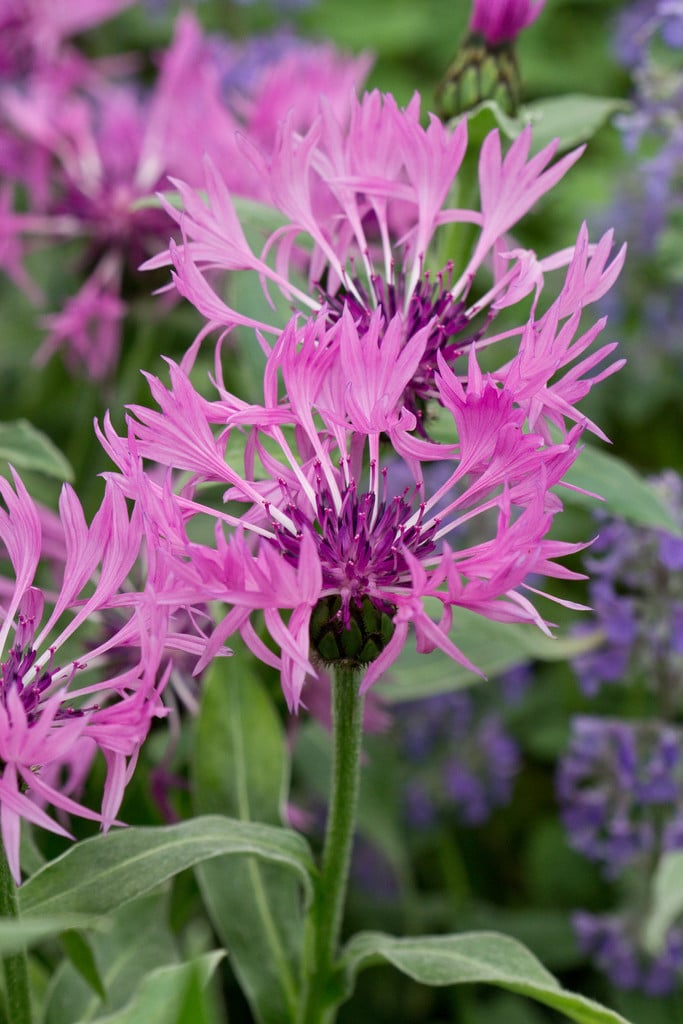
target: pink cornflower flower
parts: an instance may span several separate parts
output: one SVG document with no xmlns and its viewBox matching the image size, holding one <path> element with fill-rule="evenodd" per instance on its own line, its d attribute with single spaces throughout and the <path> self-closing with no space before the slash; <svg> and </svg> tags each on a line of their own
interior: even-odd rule
<svg viewBox="0 0 683 1024">
<path fill-rule="evenodd" d="M 191 301 L 213 327 L 256 326 L 262 338 L 277 339 L 283 325 L 248 316 L 213 286 L 217 271 L 253 270 L 266 288 L 274 284 L 289 303 L 309 315 L 324 309 L 329 323 L 336 322 L 345 307 L 366 326 L 376 309 L 381 311 L 385 325 L 400 312 L 405 343 L 429 324 L 428 339 L 412 380 L 407 382 L 403 402 L 419 419 L 428 400 L 439 396 L 435 381 L 439 354 L 451 365 L 472 345 L 489 346 L 512 332 L 494 333 L 491 325 L 498 312 L 532 294 L 535 313 L 546 272 L 568 266 L 561 315 L 563 319 L 599 298 L 611 286 L 623 263 L 624 249 L 611 258 L 612 232 L 608 232 L 597 245 L 590 244 L 583 228 L 575 246 L 543 258 L 515 246 L 508 233 L 542 196 L 557 183 L 582 153 L 582 147 L 551 163 L 558 141 L 531 155 L 531 128 L 526 128 L 503 155 L 498 131 L 491 131 L 482 144 L 478 165 L 479 210 L 450 205 L 467 147 L 467 122 L 463 120 L 452 130 L 432 116 L 426 129 L 420 124 L 418 97 L 403 111 L 391 97 L 374 92 L 352 102 L 350 122 L 345 127 L 326 106 L 309 131 L 299 135 L 285 121 L 271 161 L 255 161 L 284 224 L 270 235 L 260 252 L 253 249 L 244 232 L 219 167 L 207 160 L 204 198 L 186 182 L 174 181 L 185 209 L 166 208 L 182 229 L 183 241 L 146 263 L 147 269 L 172 264 L 172 279 L 178 291 Z M 462 266 L 438 262 L 438 231 L 444 226 L 473 233 L 475 240 Z M 307 286 L 301 282 L 301 238 L 310 254 Z M 483 269 L 490 271 L 488 287 L 481 284 Z"/>
<path fill-rule="evenodd" d="M 0 79 L 13 78 L 33 72 L 37 66 L 44 65 L 56 59 L 69 37 L 85 31 L 114 16 L 130 5 L 134 0 L 79 0 L 73 3 L 56 3 L 51 0 L 3 0 L 0 10 Z"/>
<path fill-rule="evenodd" d="M 0 110 L 19 147 L 13 173 L 26 190 L 29 211 L 14 216 L 14 234 L 40 242 L 77 241 L 85 248 L 84 263 L 94 269 L 65 310 L 46 321 L 51 331 L 42 354 L 64 344 L 71 364 L 81 364 L 94 378 L 102 378 L 116 364 L 120 340 L 120 326 L 126 307 L 122 298 L 125 274 L 159 245 L 165 218 L 156 209 L 135 209 L 135 202 L 162 186 L 169 169 L 192 175 L 195 131 L 204 133 L 209 151 L 217 158 L 227 158 L 233 150 L 209 142 L 234 134 L 236 124 L 221 103 L 217 77 L 201 58 L 208 45 L 190 16 L 180 19 L 174 41 L 164 56 L 161 71 L 152 92 L 145 92 L 132 83 L 113 82 L 95 66 L 85 66 L 74 76 L 51 66 L 21 86 L 0 91 Z M 208 138 L 209 123 L 215 133 Z"/>
<path fill-rule="evenodd" d="M 535 21 L 545 6 L 545 0 L 475 0 L 469 26 L 470 32 L 481 36 L 489 47 L 493 48 L 513 42 L 522 30 Z"/>
<path fill-rule="evenodd" d="M 301 325 L 291 320 L 266 358 L 263 405 L 249 405 L 227 391 L 216 360 L 216 399 L 201 397 L 182 368 L 171 363 L 171 389 L 150 376 L 151 391 L 160 411 L 134 406 L 125 440 L 107 422 L 100 438 L 120 469 L 119 484 L 143 506 L 145 519 L 158 533 L 157 556 L 172 566 L 173 587 L 165 599 L 174 604 L 222 600 L 231 607 L 208 643 L 200 668 L 229 636 L 238 631 L 257 657 L 279 669 L 289 709 L 298 709 L 306 677 L 316 677 L 316 663 L 366 666 L 364 691 L 397 659 L 412 628 L 420 653 L 439 647 L 455 660 L 475 671 L 450 634 L 453 607 L 466 607 L 495 620 L 531 622 L 548 629 L 526 594 L 530 575 L 577 578 L 553 560 L 582 546 L 546 539 L 560 500 L 553 491 L 577 456 L 581 425 L 568 426 L 555 441 L 528 421 L 541 425 L 546 414 L 564 428 L 565 404 L 549 379 L 589 342 L 563 327 L 553 335 L 550 323 L 524 334 L 516 357 L 496 375 L 483 373 L 471 347 L 466 378 L 460 381 L 440 357 L 435 383 L 456 443 L 441 444 L 415 436 L 416 418 L 400 401 L 429 341 L 430 323 L 406 341 L 401 313 L 385 325 L 379 310 L 360 326 L 347 308 L 331 326 L 324 312 Z M 130 472 L 130 449 L 185 480 L 178 495 Z M 205 516 L 215 522 L 215 546 L 190 539 L 192 521 Z M 538 377 L 539 406 L 529 401 L 523 368 L 536 353 Z M 424 469 L 434 463 L 442 467 L 441 482 L 432 486 Z M 219 485 L 225 501 L 214 507 L 204 489 Z M 261 615 L 274 649 L 258 632 L 256 614 Z M 471 540 L 473 523 L 482 539 Z M 406 472 L 415 483 L 404 486 Z"/>
<path fill-rule="evenodd" d="M 178 19 L 174 39 L 162 59 L 159 73 L 151 91 L 104 75 L 100 67 L 83 62 L 78 71 L 52 65 L 19 87 L 0 89 L 0 132 L 7 138 L 6 174 L 22 186 L 28 201 L 28 212 L 0 218 L 0 261 L 17 281 L 25 282 L 18 240 L 32 239 L 34 244 L 79 241 L 83 264 L 92 267 L 90 275 L 67 304 L 68 308 L 45 321 L 51 330 L 40 357 L 63 346 L 71 367 L 80 366 L 94 379 L 102 379 L 116 366 L 120 344 L 120 327 L 133 281 L 130 271 L 163 245 L 168 233 L 165 213 L 142 202 L 167 185 L 167 175 L 178 175 L 199 188 L 203 181 L 201 153 L 229 169 L 230 186 L 243 196 L 261 197 L 262 183 L 243 153 L 238 136 L 245 133 L 266 159 L 272 150 L 277 112 L 285 101 L 300 128 L 308 128 L 320 91 L 329 90 L 331 107 L 342 117 L 342 104 L 367 70 L 367 58 L 346 58 L 329 47 L 307 46 L 300 40 L 296 49 L 265 65 L 246 94 L 229 82 L 230 70 L 238 57 L 202 32 L 195 18 L 186 13 Z M 284 88 L 291 91 L 274 106 L 273 97 Z"/>
<path fill-rule="evenodd" d="M 168 609 L 158 609 L 149 595 L 127 591 L 127 575 L 137 556 L 142 537 L 140 514 L 129 516 L 123 496 L 114 485 L 108 483 L 101 506 L 88 527 L 74 492 L 65 484 L 60 500 L 60 517 L 64 543 L 63 570 L 58 586 L 52 584 L 52 570 L 43 581 L 42 522 L 46 522 L 16 473 L 13 486 L 0 477 L 0 556 L 8 571 L 3 580 L 0 614 L 0 825 L 2 840 L 13 877 L 20 883 L 19 845 L 21 819 L 67 837 L 68 830 L 44 809 L 51 805 L 60 816 L 73 815 L 98 821 L 104 829 L 113 824 L 140 748 L 154 717 L 165 714 L 160 695 L 167 673 L 159 666 L 167 633 Z M 97 812 L 76 801 L 69 793 L 77 790 L 96 750 L 104 756 L 107 770 L 101 807 Z M 95 621 L 109 609 L 117 609 L 118 627 L 103 635 Z M 58 782 L 65 765 L 69 774 L 65 789 Z M 74 761 L 78 750 L 82 763 Z M 53 540 L 48 535 L 48 554 Z"/>
</svg>

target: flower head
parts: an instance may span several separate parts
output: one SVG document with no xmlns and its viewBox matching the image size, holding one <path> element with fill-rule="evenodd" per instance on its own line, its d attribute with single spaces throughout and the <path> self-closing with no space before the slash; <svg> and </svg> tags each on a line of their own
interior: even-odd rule
<svg viewBox="0 0 683 1024">
<path fill-rule="evenodd" d="M 145 264 L 150 268 L 172 263 L 174 284 L 214 326 L 230 327 L 239 324 L 257 328 L 263 338 L 277 339 L 285 325 L 254 319 L 220 297 L 212 284 L 217 270 L 257 272 L 265 288 L 274 284 L 286 299 L 308 315 L 324 311 L 329 324 L 335 324 L 346 308 L 364 328 L 379 311 L 385 330 L 400 313 L 401 347 L 408 348 L 415 337 L 425 335 L 420 357 L 404 387 L 403 404 L 420 419 L 428 399 L 440 397 L 435 378 L 441 356 L 451 365 L 473 345 L 484 348 L 511 336 L 514 331 L 496 333 L 491 326 L 498 312 L 532 294 L 535 313 L 546 271 L 568 266 L 560 300 L 536 324 L 546 339 L 609 289 L 623 263 L 623 250 L 611 259 L 612 233 L 592 245 L 583 227 L 574 246 L 545 259 L 511 246 L 508 231 L 555 184 L 581 153 L 578 149 L 551 165 L 556 143 L 530 156 L 531 132 L 526 128 L 503 157 L 498 131 L 491 132 L 483 142 L 479 163 L 480 210 L 455 208 L 447 203 L 467 148 L 466 121 L 451 130 L 432 117 L 426 130 L 420 125 L 418 97 L 403 111 L 392 98 L 375 92 L 353 101 L 347 128 L 326 107 L 308 132 L 299 136 L 286 121 L 271 160 L 258 164 L 274 205 L 287 222 L 271 234 L 259 254 L 249 245 L 219 167 L 208 161 L 206 171 L 207 204 L 187 183 L 176 182 L 185 210 L 167 209 L 182 228 L 184 241 Z M 433 241 L 440 225 L 474 226 L 475 240 L 467 260 L 458 270 L 450 263 L 430 271 Z M 309 236 L 308 289 L 300 285 L 300 236 Z M 475 297 L 474 280 L 486 263 L 493 271 L 493 282 Z M 562 405 L 567 409 L 583 387 L 576 378 Z M 586 333 L 581 344 L 586 348 L 592 339 Z"/>
<path fill-rule="evenodd" d="M 399 313 L 385 326 L 378 311 L 364 331 L 347 311 L 331 327 L 324 313 L 302 325 L 291 320 L 267 358 L 263 405 L 248 405 L 226 390 L 219 376 L 216 400 L 201 399 L 182 368 L 171 365 L 171 390 L 149 378 L 160 412 L 135 406 L 129 429 L 139 455 L 192 477 L 178 495 L 151 490 L 127 471 L 130 441 L 121 440 L 108 425 L 102 439 L 122 470 L 123 486 L 144 505 L 146 521 L 154 521 L 162 539 L 157 546 L 174 565 L 173 576 L 184 581 L 168 600 L 222 600 L 233 606 L 211 640 L 216 644 L 238 629 L 258 656 L 281 669 L 283 688 L 291 709 L 298 706 L 306 676 L 315 674 L 314 660 L 367 667 L 363 687 L 368 688 L 398 656 L 412 626 L 420 652 L 439 647 L 459 662 L 473 668 L 449 635 L 453 607 L 464 606 L 499 620 L 544 623 L 523 592 L 526 578 L 533 573 L 573 577 L 553 559 L 577 547 L 545 539 L 559 502 L 552 490 L 576 457 L 580 429 L 569 429 L 559 444 L 523 427 L 526 415 L 512 388 L 479 371 L 473 351 L 465 388 L 442 362 L 435 381 L 458 442 L 440 445 L 415 435 L 416 418 L 400 401 L 428 339 L 429 325 L 403 346 L 403 324 Z M 186 527 L 192 517 L 211 516 L 216 524 L 216 547 L 190 541 Z M 459 528 L 470 521 L 481 522 L 485 540 L 458 548 Z M 260 609 L 269 633 L 282 652 L 279 657 L 257 636 L 251 618 Z M 200 496 L 205 486 L 218 484 L 225 490 L 225 504 L 214 508 Z M 432 462 L 445 466 L 440 482 L 431 487 L 423 469 Z M 426 612 L 429 604 L 442 607 L 438 623 Z M 413 483 L 394 487 L 408 472 Z M 220 523 L 232 528 L 226 540 Z"/>
<path fill-rule="evenodd" d="M 16 474 L 13 487 L 0 477 L 0 539 L 3 557 L 11 575 L 4 580 L 0 628 L 0 795 L 2 839 L 13 876 L 20 882 L 19 835 L 21 818 L 62 835 L 69 835 L 65 828 L 46 813 L 45 805 L 51 805 L 60 812 L 99 821 L 105 829 L 114 821 L 139 748 L 155 716 L 165 713 L 159 697 L 164 675 L 159 670 L 169 615 L 139 593 L 121 593 L 143 537 L 139 515 L 129 516 L 122 495 L 109 483 L 99 510 L 89 527 L 74 493 L 65 485 L 59 504 L 64 543 L 63 572 L 58 587 L 41 585 L 42 535 L 41 516 Z M 108 768 L 101 809 L 94 812 L 69 796 L 83 775 L 72 759 L 77 750 L 87 765 L 96 749 L 102 752 Z M 107 608 L 118 608 L 118 627 L 102 637 L 92 619 Z M 69 762 L 70 782 L 62 789 L 55 769 Z M 123 667 L 114 670 L 115 661 L 124 651 Z"/>
</svg>

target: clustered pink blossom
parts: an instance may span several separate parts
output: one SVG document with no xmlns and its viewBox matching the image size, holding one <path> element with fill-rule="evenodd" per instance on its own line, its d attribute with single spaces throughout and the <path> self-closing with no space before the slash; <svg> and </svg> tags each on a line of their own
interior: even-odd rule
<svg viewBox="0 0 683 1024">
<path fill-rule="evenodd" d="M 466 122 L 452 129 L 431 118 L 426 129 L 420 124 L 418 99 L 401 111 L 391 97 L 373 93 L 350 102 L 351 116 L 342 123 L 325 102 L 309 130 L 297 133 L 285 119 L 270 159 L 251 153 L 281 223 L 257 253 L 249 243 L 219 165 L 207 159 L 204 198 L 188 182 L 175 181 L 184 209 L 167 205 L 184 238 L 149 263 L 155 268 L 171 262 L 174 285 L 225 335 L 236 324 L 254 331 L 264 354 L 263 402 L 249 403 L 227 390 L 222 371 L 223 337 L 217 347 L 212 398 L 190 378 L 203 331 L 180 365 L 169 362 L 170 387 L 148 376 L 157 410 L 132 406 L 125 438 L 106 423 L 100 437 L 119 469 L 116 479 L 158 532 L 160 558 L 179 585 L 166 596 L 172 603 L 222 601 L 226 607 L 199 666 L 236 631 L 256 656 L 279 671 L 288 707 L 296 711 L 322 665 L 364 667 L 363 691 L 390 668 L 413 631 L 419 653 L 439 648 L 474 671 L 452 630 L 454 608 L 463 607 L 500 621 L 548 625 L 532 603 L 531 577 L 576 577 L 555 560 L 579 547 L 548 538 L 566 473 L 578 456 L 583 429 L 600 430 L 575 407 L 595 383 L 616 370 L 612 342 L 589 352 L 606 320 L 584 323 L 583 311 L 606 292 L 621 269 L 623 249 L 614 255 L 611 231 L 592 244 L 583 225 L 575 245 L 544 258 L 516 246 L 508 232 L 581 155 L 577 150 L 552 163 L 556 143 L 532 155 L 529 128 L 503 154 L 497 131 L 485 138 L 479 160 L 480 209 L 446 206 L 467 149 Z M 218 294 L 217 271 L 257 272 L 265 288 L 274 284 L 298 312 L 284 323 L 255 319 Z M 462 267 L 435 265 L 432 250 L 440 226 L 473 226 L 475 241 Z M 130 453 L 168 471 L 164 485 L 140 475 Z M 498 313 L 524 302 L 518 327 L 491 330 Z M 542 304 L 544 276 L 563 273 L 554 300 Z M 198 540 L 197 521 L 212 521 L 214 541 Z"/>
</svg>

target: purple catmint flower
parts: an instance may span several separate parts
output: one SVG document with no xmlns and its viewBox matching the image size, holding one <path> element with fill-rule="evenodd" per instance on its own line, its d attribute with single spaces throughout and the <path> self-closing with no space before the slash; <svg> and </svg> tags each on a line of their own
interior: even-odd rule
<svg viewBox="0 0 683 1024">
<path fill-rule="evenodd" d="M 648 395 L 661 395 L 662 357 L 673 361 L 671 378 L 677 375 L 681 351 L 679 321 L 683 304 L 683 288 L 672 269 L 673 263 L 661 250 L 669 233 L 677 230 L 681 206 L 681 175 L 683 171 L 683 74 L 679 48 L 683 33 L 682 5 L 674 0 L 641 0 L 622 9 L 615 22 L 616 55 L 632 74 L 631 110 L 615 117 L 628 158 L 627 169 L 616 189 L 615 202 L 607 213 L 607 223 L 624 223 L 630 254 L 628 269 L 618 288 L 612 292 L 612 312 L 629 344 L 627 372 L 648 403 Z M 652 339 L 661 358 L 654 360 L 643 351 L 640 341 L 644 333 Z M 654 388 L 655 374 L 661 384 Z"/>
<path fill-rule="evenodd" d="M 616 877 L 627 867 L 659 852 L 662 844 L 662 823 L 680 812 L 681 783 L 683 779 L 683 738 L 678 727 L 663 725 L 655 720 L 634 722 L 582 716 L 573 719 L 569 746 L 558 767 L 557 788 L 562 817 L 572 846 L 587 857 L 600 863 L 609 877 Z M 669 846 L 676 840 L 676 834 L 671 830 L 667 840 Z"/>
<path fill-rule="evenodd" d="M 681 540 L 675 535 L 664 531 L 633 526 L 623 521 L 599 516 L 600 532 L 584 562 L 592 577 L 589 587 L 589 600 L 594 610 L 595 622 L 604 635 L 604 644 L 572 661 L 583 692 L 593 697 L 605 683 L 624 683 L 635 678 L 645 678 L 650 689 L 666 700 L 665 714 L 682 698 L 678 686 L 683 645 L 683 626 L 680 609 L 683 605 L 683 582 L 681 578 Z M 683 490 L 680 477 L 670 470 L 651 480 L 652 485 L 659 491 L 675 522 L 683 523 Z"/>
<path fill-rule="evenodd" d="M 683 968 L 683 930 L 678 927 L 671 928 L 667 934 L 662 951 L 655 955 L 646 952 L 640 940 L 637 921 L 628 913 L 594 914 L 578 910 L 571 919 L 580 947 L 607 976 L 616 987 L 626 990 L 639 990 L 650 997 L 661 997 L 672 993 L 679 985 Z"/>
<path fill-rule="evenodd" d="M 420 124 L 418 97 L 403 111 L 391 97 L 374 92 L 352 100 L 343 119 L 326 105 L 307 132 L 294 132 L 291 117 L 282 122 L 270 162 L 252 152 L 254 166 L 282 223 L 257 253 L 241 228 L 223 168 L 211 161 L 206 162 L 206 200 L 186 182 L 175 180 L 185 210 L 166 208 L 182 229 L 184 241 L 146 263 L 148 269 L 171 264 L 174 287 L 194 304 L 213 328 L 241 324 L 259 330 L 264 346 L 280 336 L 284 326 L 245 315 L 216 291 L 216 271 L 257 271 L 264 286 L 273 285 L 306 316 L 323 313 L 329 325 L 335 325 L 347 309 L 366 335 L 375 311 L 381 311 L 384 328 L 401 316 L 402 347 L 426 330 L 424 348 L 401 400 L 421 424 L 427 401 L 439 397 L 435 379 L 440 357 L 451 365 L 474 345 L 482 348 L 530 329 L 525 310 L 523 326 L 497 334 L 489 327 L 498 311 L 533 295 L 532 320 L 536 315 L 545 272 L 567 266 L 559 300 L 537 322 L 553 332 L 576 329 L 581 310 L 607 293 L 623 264 L 623 250 L 611 259 L 612 232 L 593 245 L 584 226 L 575 246 L 547 258 L 513 247 L 508 232 L 580 157 L 580 148 L 551 164 L 557 142 L 530 157 L 531 129 L 525 129 L 503 157 L 498 131 L 491 132 L 482 144 L 479 162 L 480 210 L 448 206 L 467 147 L 467 120 L 450 129 L 432 116 L 426 129 Z M 457 272 L 450 263 L 432 275 L 424 271 L 436 229 L 445 223 L 474 225 L 476 239 L 468 259 Z M 573 370 L 555 397 L 553 418 L 564 413 L 591 385 Z M 474 276 L 486 263 L 493 266 L 493 284 L 483 295 L 469 296 Z M 529 365 L 514 368 L 526 377 L 530 407 L 544 404 Z M 301 236 L 308 236 L 308 287 L 301 285 Z M 575 354 L 587 348 L 605 324 L 599 320 L 576 344 Z M 586 360 L 585 367 L 598 365 L 612 350 L 608 344 Z M 593 383 L 618 369 L 619 362 L 597 372 Z M 543 342 L 539 335 L 534 361 L 540 367 Z"/>
<path fill-rule="evenodd" d="M 412 701 L 398 706 L 394 712 L 394 733 L 401 752 L 407 780 L 403 788 L 404 814 L 410 826 L 428 830 L 440 820 L 449 819 L 470 827 L 483 824 L 495 809 L 509 803 L 520 764 L 520 749 L 506 730 L 498 713 L 487 709 L 492 702 L 483 700 L 479 688 Z"/>
<path fill-rule="evenodd" d="M 2 840 L 14 880 L 20 881 L 19 844 L 21 818 L 64 836 L 67 830 L 44 810 L 51 805 L 58 813 L 97 820 L 105 829 L 114 823 L 141 744 L 154 717 L 165 714 L 160 695 L 168 673 L 160 666 L 169 627 L 169 609 L 156 606 L 152 594 L 128 590 L 127 576 L 137 556 L 143 536 L 140 513 L 129 515 L 124 498 L 112 482 L 107 485 L 102 504 L 88 527 L 74 492 L 65 484 L 59 504 L 64 546 L 61 577 L 57 585 L 40 586 L 43 552 L 41 514 L 15 473 L 13 486 L 0 477 L 0 556 L 3 566 L 3 599 L 0 617 L 0 799 Z M 101 808 L 96 812 L 74 800 L 96 751 L 104 755 L 107 771 Z M 92 620 L 108 609 L 116 609 L 117 628 L 100 635 Z"/>
</svg>

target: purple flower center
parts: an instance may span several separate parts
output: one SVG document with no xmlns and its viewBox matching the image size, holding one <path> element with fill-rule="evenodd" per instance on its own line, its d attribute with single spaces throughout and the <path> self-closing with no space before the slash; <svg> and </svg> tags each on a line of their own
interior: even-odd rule
<svg viewBox="0 0 683 1024">
<path fill-rule="evenodd" d="M 329 307 L 331 319 L 336 322 L 345 307 L 349 309 L 360 330 L 366 330 L 375 307 L 382 309 L 385 325 L 398 313 L 404 311 L 404 328 L 406 341 L 428 325 L 432 325 L 421 362 L 403 396 L 403 405 L 417 417 L 419 432 L 426 437 L 423 421 L 426 402 L 437 395 L 434 379 L 437 369 L 437 354 L 440 353 L 449 365 L 483 333 L 484 325 L 475 330 L 466 311 L 466 301 L 455 299 L 448 288 L 453 267 L 449 265 L 438 274 L 435 284 L 430 279 L 429 273 L 425 273 L 414 289 L 406 306 L 405 298 L 406 282 L 404 272 L 396 272 L 394 284 L 389 284 L 379 275 L 372 276 L 372 297 L 359 279 L 354 279 L 355 295 L 342 288 L 332 297 L 323 293 L 324 300 Z"/>
<path fill-rule="evenodd" d="M 425 530 L 422 524 L 424 506 L 420 505 L 416 513 L 410 502 L 406 500 L 409 488 L 401 495 L 378 502 L 373 492 L 359 494 L 353 481 L 342 496 L 341 508 L 337 511 L 328 487 L 319 480 L 315 520 L 311 519 L 291 501 L 287 511 L 296 529 L 295 534 L 273 520 L 276 543 L 286 558 L 293 564 L 298 564 L 300 544 L 305 529 L 314 537 L 321 563 L 324 587 L 335 590 L 342 599 L 340 614 L 345 628 L 349 627 L 351 602 L 360 607 L 364 597 L 369 597 L 376 607 L 386 610 L 391 606 L 378 593 L 383 587 L 394 588 L 409 571 L 404 552 L 408 551 L 420 560 L 435 549 L 434 535 L 439 521 L 432 519 Z"/>
<path fill-rule="evenodd" d="M 18 692 L 30 724 L 36 721 L 38 717 L 38 708 L 43 694 L 49 687 L 52 681 L 52 674 L 47 670 L 37 671 L 30 683 L 25 682 L 25 676 L 32 670 L 36 657 L 37 652 L 29 645 L 22 647 L 16 644 L 10 651 L 7 659 L 0 667 L 0 699 L 6 709 L 9 694 L 13 689 Z"/>
<path fill-rule="evenodd" d="M 41 700 L 52 684 L 55 671 L 51 658 L 49 667 L 34 668 L 37 652 L 31 642 L 33 638 L 33 620 L 20 614 L 14 645 L 10 650 L 7 658 L 0 666 L 0 701 L 5 709 L 8 710 L 8 697 L 13 690 L 18 693 L 28 720 L 29 726 L 35 724 L 39 718 Z M 82 716 L 86 709 L 64 707 L 59 709 L 55 715 L 55 720 L 62 720 Z M 26 678 L 32 671 L 34 676 L 29 682 Z M 74 671 L 79 666 L 74 662 Z"/>
</svg>

